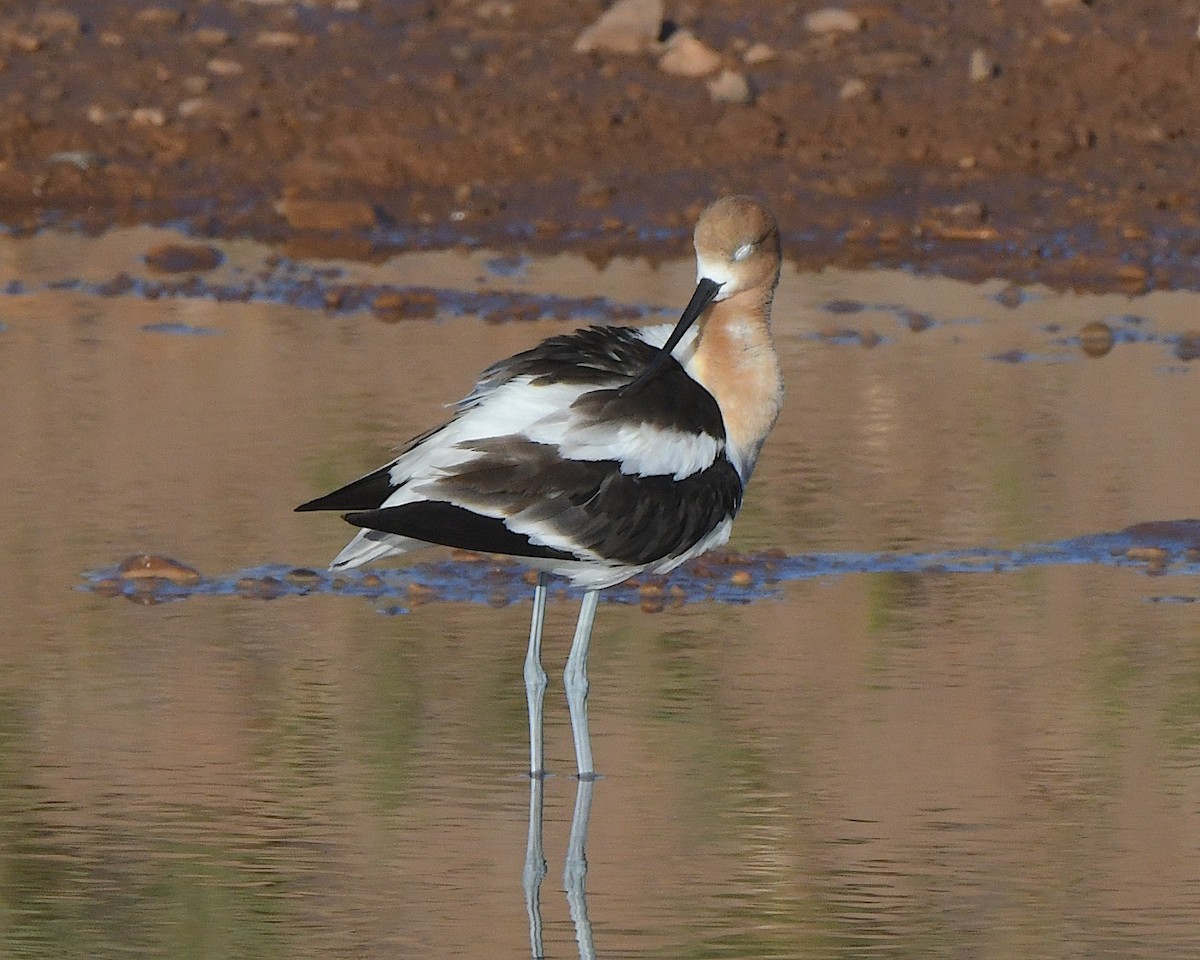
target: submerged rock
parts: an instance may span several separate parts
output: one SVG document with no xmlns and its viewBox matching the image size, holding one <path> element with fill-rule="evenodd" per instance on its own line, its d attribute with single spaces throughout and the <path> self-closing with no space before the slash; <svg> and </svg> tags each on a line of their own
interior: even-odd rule
<svg viewBox="0 0 1200 960">
<path fill-rule="evenodd" d="M 1088 357 L 1101 357 L 1107 355 L 1112 349 L 1115 339 L 1112 329 L 1102 321 L 1091 321 L 1082 328 L 1080 335 L 1081 348 Z"/>
<path fill-rule="evenodd" d="M 223 256 L 216 248 L 205 245 L 177 244 L 167 243 L 154 248 L 145 254 L 145 263 L 151 270 L 162 273 L 168 273 L 212 270 L 221 264 Z"/>
<path fill-rule="evenodd" d="M 128 580 L 160 579 L 181 585 L 193 585 L 201 581 L 201 575 L 197 570 L 169 557 L 139 553 L 127 558 L 118 566 L 117 579 Z"/>
</svg>

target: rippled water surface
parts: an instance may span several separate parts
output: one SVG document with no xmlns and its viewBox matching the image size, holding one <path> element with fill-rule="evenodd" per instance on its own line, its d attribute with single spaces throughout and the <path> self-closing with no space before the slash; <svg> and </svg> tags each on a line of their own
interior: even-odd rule
<svg viewBox="0 0 1200 960">
<path fill-rule="evenodd" d="M 1090 297 L 879 273 L 785 274 L 775 308 L 789 401 L 759 465 L 728 558 L 677 583 L 640 585 L 600 609 L 591 656 L 591 728 L 602 780 L 579 788 L 558 676 L 576 609 L 573 597 L 552 598 L 546 647 L 548 780 L 530 785 L 521 666 L 531 593 L 516 571 L 433 553 L 367 591 L 288 575 L 296 568 L 322 568 L 352 531 L 335 517 L 292 514 L 293 506 L 382 462 L 390 446 L 434 423 L 488 363 L 567 327 L 569 319 L 671 320 L 690 293 L 693 265 L 526 260 L 501 254 L 427 254 L 374 265 L 326 263 L 233 243 L 205 274 L 154 274 L 143 257 L 171 237 L 138 229 L 90 239 L 52 235 L 0 241 L 0 876 L 0 952 L 9 957 L 526 957 L 574 957 L 1194 957 L 1200 954 L 1200 541 L 1188 520 L 1200 515 L 1200 373 L 1187 358 L 1200 301 L 1193 293 Z M 135 552 L 171 555 L 206 577 L 195 589 L 109 596 L 94 587 Z M 1101 319 L 1114 335 L 1111 353 L 1087 357 L 1079 333 Z M 369 310 L 382 290 L 413 294 L 406 305 Z"/>
</svg>

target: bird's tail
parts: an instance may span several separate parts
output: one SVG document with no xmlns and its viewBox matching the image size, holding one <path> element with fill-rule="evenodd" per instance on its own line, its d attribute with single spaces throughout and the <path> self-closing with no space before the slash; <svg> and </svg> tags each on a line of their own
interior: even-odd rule
<svg viewBox="0 0 1200 960">
<path fill-rule="evenodd" d="M 421 544 L 408 538 L 373 530 L 364 529 L 359 531 L 334 559 L 330 565 L 330 570 L 340 570 L 356 567 L 389 556 L 405 553 Z"/>
</svg>

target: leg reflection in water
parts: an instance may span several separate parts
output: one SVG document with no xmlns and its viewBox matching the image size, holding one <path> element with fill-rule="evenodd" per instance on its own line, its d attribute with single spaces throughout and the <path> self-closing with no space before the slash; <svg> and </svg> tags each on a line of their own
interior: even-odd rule
<svg viewBox="0 0 1200 960">
<path fill-rule="evenodd" d="M 564 865 L 563 882 L 581 960 L 593 960 L 595 953 L 592 931 L 586 905 L 586 845 L 594 781 L 589 779 L 579 779 L 576 799 Z M 541 884 L 547 872 L 542 837 L 543 802 L 545 781 L 544 777 L 531 777 L 529 828 L 523 881 L 529 924 L 532 960 L 544 960 L 544 951 L 540 896 Z"/>
</svg>

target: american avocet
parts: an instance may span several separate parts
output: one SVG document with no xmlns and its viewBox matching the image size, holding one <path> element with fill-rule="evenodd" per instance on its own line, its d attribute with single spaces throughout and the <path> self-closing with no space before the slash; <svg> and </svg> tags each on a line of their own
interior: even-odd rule
<svg viewBox="0 0 1200 960">
<path fill-rule="evenodd" d="M 594 777 L 586 708 L 586 657 L 600 590 L 642 573 L 661 574 L 727 540 L 760 449 L 780 410 L 784 388 L 768 322 L 780 268 L 780 239 L 772 214 L 753 198 L 729 196 L 712 204 L 701 214 L 694 232 L 698 285 L 678 323 L 640 328 L 592 327 L 555 337 L 486 369 L 449 422 L 412 440 L 391 463 L 325 496 L 301 505 L 298 510 L 342 510 L 347 521 L 361 528 L 330 566 L 344 569 L 430 544 L 512 555 L 538 570 L 525 675 L 530 717 L 531 773 L 543 773 L 542 704 L 547 681 L 539 657 L 548 572 L 586 588 L 564 676 L 580 778 Z"/>
</svg>

